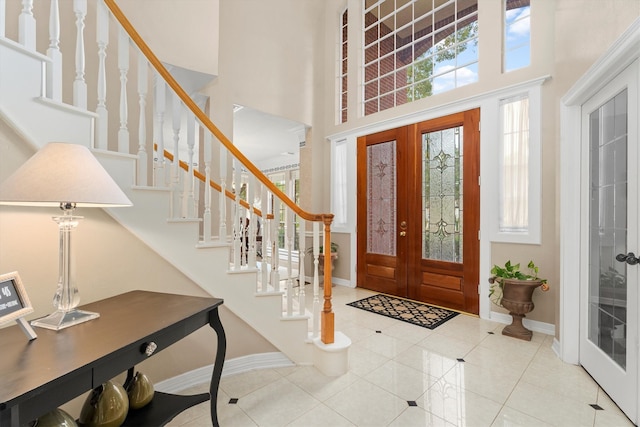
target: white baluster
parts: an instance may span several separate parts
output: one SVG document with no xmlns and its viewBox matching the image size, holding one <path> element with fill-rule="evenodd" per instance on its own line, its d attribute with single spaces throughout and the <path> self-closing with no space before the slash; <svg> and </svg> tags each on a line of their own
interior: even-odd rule
<svg viewBox="0 0 640 427">
<path fill-rule="evenodd" d="M 298 277 L 299 293 L 299 314 L 304 315 L 306 311 L 306 300 L 305 277 L 305 244 L 306 246 L 305 237 L 305 224 L 304 220 L 299 218 L 299 247 L 298 251 L 299 257 L 298 263 L 299 267 Z"/>
<path fill-rule="evenodd" d="M 227 200 L 226 196 L 227 168 L 227 149 L 221 144 L 219 144 L 219 157 L 220 179 L 221 190 L 219 196 L 219 241 L 223 243 L 227 243 Z"/>
<path fill-rule="evenodd" d="M 267 292 L 269 281 L 268 272 L 267 251 L 269 247 L 270 225 L 268 218 L 268 193 L 266 185 L 261 185 L 261 202 L 262 224 L 261 263 L 261 272 L 262 292 Z"/>
<path fill-rule="evenodd" d="M 5 35 L 6 21 L 6 0 L 0 0 L 0 37 L 4 37 Z"/>
<path fill-rule="evenodd" d="M 87 12 L 87 0 L 74 0 L 73 7 L 74 13 L 76 17 L 76 40 L 75 63 L 75 79 L 73 85 L 73 105 L 82 109 L 87 109 L 87 86 L 85 80 L 85 58 L 84 37 L 85 19 Z"/>
<path fill-rule="evenodd" d="M 238 160 L 234 159 L 234 184 L 235 196 L 233 224 L 234 233 L 233 248 L 233 256 L 234 270 L 240 270 L 242 262 L 241 255 L 241 239 L 244 228 L 244 224 L 243 224 L 240 205 L 241 173 L 241 165 Z"/>
<path fill-rule="evenodd" d="M 22 0 L 22 9 L 19 18 L 19 43 L 27 48 L 36 51 L 36 22 L 32 12 L 33 8 L 33 0 Z"/>
<path fill-rule="evenodd" d="M 49 29 L 49 37 L 50 43 L 47 51 L 47 55 L 51 60 L 51 67 L 47 74 L 47 97 L 60 102 L 62 99 L 62 55 L 59 48 L 60 36 L 60 25 L 58 0 L 51 0 L 50 8 Z"/>
<path fill-rule="evenodd" d="M 319 232 L 321 223 L 317 222 L 313 222 L 313 263 L 314 267 L 313 278 L 313 339 L 320 337 L 320 310 L 319 287 L 319 243 L 320 239 Z"/>
<path fill-rule="evenodd" d="M 212 146 L 212 137 L 211 133 L 205 130 L 204 139 L 204 151 L 205 173 L 204 194 L 203 232 L 203 243 L 211 243 L 212 229 L 211 206 L 211 188 L 210 184 L 211 178 L 211 168 Z"/>
<path fill-rule="evenodd" d="M 181 122 L 182 103 L 177 94 L 173 93 L 172 96 L 172 117 L 173 139 L 173 160 L 171 170 L 171 190 L 172 194 L 171 205 L 171 217 L 175 219 L 179 218 L 181 215 L 182 197 L 182 191 L 180 186 L 179 145 Z"/>
<path fill-rule="evenodd" d="M 99 116 L 97 130 L 97 148 L 108 150 L 108 112 L 106 106 L 106 95 L 107 91 L 106 84 L 106 51 L 109 40 L 109 23 L 108 10 L 103 2 L 97 1 L 97 29 L 96 36 L 98 47 L 99 66 L 98 71 L 97 102 L 96 112 Z"/>
<path fill-rule="evenodd" d="M 147 61 L 143 54 L 139 51 L 138 56 L 138 84 L 139 106 L 138 146 L 137 173 L 137 184 L 141 186 L 146 186 L 148 181 L 147 170 L 148 158 L 146 148 L 146 100 L 148 88 L 148 74 Z"/>
<path fill-rule="evenodd" d="M 120 74 L 120 102 L 119 106 L 120 124 L 118 135 L 118 152 L 129 154 L 130 150 L 128 123 L 128 109 L 127 92 L 126 88 L 128 79 L 127 76 L 129 69 L 129 37 L 125 30 L 120 26 L 118 34 L 118 66 Z"/>
<path fill-rule="evenodd" d="M 164 154 L 164 118 L 166 106 L 166 88 L 165 83 L 159 74 L 154 73 L 154 106 L 155 110 L 154 133 L 154 139 L 157 146 L 156 152 L 154 158 L 154 186 L 167 186 L 166 175 L 166 160 Z"/>
<path fill-rule="evenodd" d="M 245 245 L 245 249 L 248 249 L 247 259 L 247 265 L 252 268 L 256 268 L 256 231 L 257 215 L 256 217 L 254 208 L 255 198 L 255 186 L 256 180 L 254 175 L 250 175 L 247 186 L 247 201 L 250 207 L 248 212 L 249 224 L 249 228 L 245 237 L 248 241 L 248 248 Z"/>
<path fill-rule="evenodd" d="M 292 316 L 293 312 L 293 301 L 294 297 L 293 292 L 293 282 L 292 259 L 294 236 L 295 235 L 294 228 L 293 213 L 290 208 L 286 207 L 285 210 L 285 246 L 287 250 L 287 278 L 286 282 L 287 286 L 287 316 Z"/>
<path fill-rule="evenodd" d="M 194 163 L 193 159 L 194 155 L 195 133 L 195 116 L 189 109 L 187 112 L 187 134 L 188 156 L 188 163 L 189 171 L 187 175 L 186 189 L 187 195 L 187 209 L 186 216 L 189 218 L 196 218 L 196 205 L 194 191 L 194 181 L 195 177 L 194 172 Z"/>
<path fill-rule="evenodd" d="M 280 199 L 274 196 L 273 205 L 273 219 L 271 223 L 272 249 L 272 261 L 271 282 L 276 292 L 280 292 L 280 283 L 279 260 L 279 235 L 280 213 Z"/>
</svg>

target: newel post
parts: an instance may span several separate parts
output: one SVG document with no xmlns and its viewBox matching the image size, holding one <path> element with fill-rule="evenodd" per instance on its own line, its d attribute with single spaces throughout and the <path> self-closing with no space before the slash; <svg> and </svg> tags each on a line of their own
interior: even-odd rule
<svg viewBox="0 0 640 427">
<path fill-rule="evenodd" d="M 334 343 L 334 332 L 335 328 L 334 319 L 334 314 L 332 311 L 332 305 L 331 301 L 332 297 L 332 281 L 331 258 L 329 255 L 331 244 L 331 226 L 333 215 L 323 216 L 324 228 L 324 250 L 325 254 L 324 259 L 324 269 L 325 273 L 324 278 L 324 301 L 323 310 L 321 314 L 321 341 L 325 344 L 330 344 Z"/>
</svg>

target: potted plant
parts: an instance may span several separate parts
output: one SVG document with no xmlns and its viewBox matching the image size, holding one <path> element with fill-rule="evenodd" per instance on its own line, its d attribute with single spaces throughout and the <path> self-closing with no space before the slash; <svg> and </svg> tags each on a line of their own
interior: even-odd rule
<svg viewBox="0 0 640 427">
<path fill-rule="evenodd" d="M 495 264 L 491 270 L 492 275 L 489 279 L 490 286 L 489 297 L 494 304 L 506 308 L 512 317 L 512 323 L 503 329 L 501 334 L 529 341 L 532 336 L 532 332 L 523 326 L 522 321 L 527 313 L 531 312 L 534 308 L 532 297 L 534 290 L 539 286 L 544 292 L 549 289 L 546 279 L 538 278 L 539 269 L 531 260 L 527 266 L 527 272 L 520 271 L 520 264 L 512 264 L 510 260 L 505 263 L 504 268 Z"/>
<path fill-rule="evenodd" d="M 331 241 L 330 246 L 330 250 L 331 268 L 333 271 L 335 261 L 338 257 L 338 251 L 339 245 Z M 323 245 L 319 245 L 319 253 L 318 257 L 319 265 L 319 275 L 324 277 L 324 257 L 325 255 Z M 313 249 L 312 247 L 307 250 L 309 254 L 313 255 Z"/>
</svg>

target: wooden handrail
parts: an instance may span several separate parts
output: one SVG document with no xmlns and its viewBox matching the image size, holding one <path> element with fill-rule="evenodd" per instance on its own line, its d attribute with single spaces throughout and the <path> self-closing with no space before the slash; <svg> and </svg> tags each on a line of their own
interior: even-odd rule
<svg viewBox="0 0 640 427">
<path fill-rule="evenodd" d="M 194 176 L 200 180 L 201 182 L 206 183 L 206 176 L 197 170 L 195 168 L 193 171 Z M 218 184 L 212 180 L 209 180 L 209 185 L 220 193 L 222 191 L 222 187 Z M 230 199 L 234 201 L 237 199 L 235 193 L 225 189 L 225 196 Z M 190 168 L 186 162 L 179 160 L 179 165 L 184 171 L 188 173 Z M 165 149 L 164 152 L 164 157 L 173 163 L 174 155 Z M 250 205 L 247 201 L 240 199 L 239 202 L 243 207 L 247 209 L 251 209 Z M 254 207 L 253 210 L 257 215 L 262 216 L 262 211 L 259 209 Z M 273 219 L 275 215 L 271 214 L 267 214 L 267 219 Z M 157 149 L 157 144 L 154 143 L 154 149 L 158 150 Z"/>
<path fill-rule="evenodd" d="M 103 0 L 115 18 L 122 26 L 132 40 L 151 64 L 183 102 L 199 120 L 225 147 L 237 159 L 265 186 L 299 216 L 305 220 L 325 222 L 333 219 L 333 213 L 313 214 L 302 209 L 274 184 L 241 152 L 234 145 L 215 125 L 209 118 L 195 103 L 178 83 L 150 49 L 125 16 L 114 0 Z"/>
<path fill-rule="evenodd" d="M 331 235 L 331 224 L 335 215 L 329 213 L 315 214 L 305 211 L 294 202 L 270 180 L 241 152 L 234 145 L 215 125 L 209 118 L 195 103 L 173 77 L 146 44 L 117 5 L 114 0 L 103 0 L 115 18 L 154 68 L 188 108 L 198 119 L 202 125 L 206 127 L 230 153 L 246 167 L 248 171 L 252 174 L 288 207 L 301 218 L 308 221 L 321 222 L 324 226 L 325 247 L 330 247 Z M 321 317 L 321 339 L 323 343 L 330 344 L 334 342 L 334 315 L 331 304 L 332 285 L 330 257 L 325 257 L 324 263 L 325 271 L 330 273 L 325 274 L 324 291 L 324 302 Z M 231 194 L 235 200 L 235 195 Z"/>
</svg>

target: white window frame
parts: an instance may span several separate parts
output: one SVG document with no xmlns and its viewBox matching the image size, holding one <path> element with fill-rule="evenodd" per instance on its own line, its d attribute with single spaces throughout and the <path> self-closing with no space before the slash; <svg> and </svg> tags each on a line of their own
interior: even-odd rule
<svg viewBox="0 0 640 427">
<path fill-rule="evenodd" d="M 499 160 L 496 164 L 496 168 L 489 171 L 482 181 L 482 185 L 487 185 L 500 190 L 494 193 L 493 205 L 497 208 L 490 222 L 491 241 L 496 242 L 530 244 L 541 244 L 541 214 L 542 210 L 541 201 L 542 180 L 541 147 L 541 80 L 526 87 L 521 86 L 516 89 L 502 93 L 483 112 L 492 117 L 493 126 L 482 130 L 494 134 L 488 139 L 492 145 L 490 152 L 495 153 Z M 524 230 L 500 230 L 500 217 L 502 209 L 502 185 L 501 181 L 503 130 L 503 125 L 501 115 L 501 104 L 505 101 L 519 96 L 527 97 L 529 101 L 529 174 L 528 203 L 528 228 Z"/>
<path fill-rule="evenodd" d="M 341 232 L 352 232 L 355 228 L 355 215 L 356 205 L 354 202 L 356 195 L 356 136 L 350 136 L 330 140 L 331 146 L 331 176 L 330 180 L 331 190 L 331 212 L 335 214 L 341 210 L 343 214 L 335 216 L 331 227 L 332 231 Z M 337 152 L 343 148 L 346 162 L 343 170 L 337 171 L 339 166 L 336 161 Z M 344 221 L 340 223 L 339 219 L 343 215 Z M 343 188 L 338 189 L 339 185 Z"/>
</svg>

